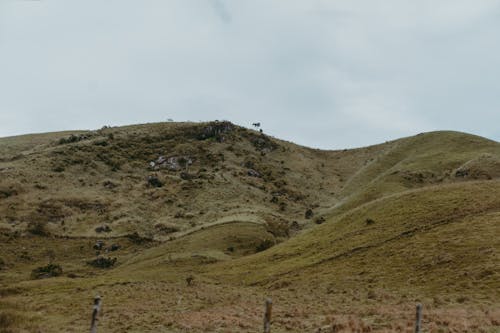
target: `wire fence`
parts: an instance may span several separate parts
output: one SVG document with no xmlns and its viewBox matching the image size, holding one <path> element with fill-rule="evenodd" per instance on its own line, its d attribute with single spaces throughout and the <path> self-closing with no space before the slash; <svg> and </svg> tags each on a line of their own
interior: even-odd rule
<svg viewBox="0 0 500 333">
<path fill-rule="evenodd" d="M 263 323 L 263 333 L 271 333 L 272 315 L 272 311 L 273 303 L 271 298 L 267 298 L 265 301 L 265 305 Z M 101 308 L 102 300 L 101 296 L 95 296 L 92 308 L 92 312 L 90 333 L 97 333 L 98 319 L 99 313 Z M 416 333 L 422 333 L 422 312 L 423 308 L 422 304 L 417 304 L 416 307 L 415 330 L 413 331 Z M 321 333 L 321 330 L 317 331 Z"/>
</svg>

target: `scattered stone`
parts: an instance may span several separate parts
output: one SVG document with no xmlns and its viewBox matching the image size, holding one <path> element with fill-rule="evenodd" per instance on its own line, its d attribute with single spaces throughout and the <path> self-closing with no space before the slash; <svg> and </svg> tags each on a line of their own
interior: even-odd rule
<svg viewBox="0 0 500 333">
<path fill-rule="evenodd" d="M 179 171 L 188 167 L 194 163 L 193 159 L 188 156 L 172 156 L 168 158 L 163 156 L 159 156 L 157 160 L 149 162 L 149 166 L 151 170 L 156 170 L 165 169 L 171 171 Z"/>
<path fill-rule="evenodd" d="M 93 247 L 93 249 L 94 249 L 98 251 L 102 250 L 104 246 L 105 242 L 101 240 L 97 240 Z"/>
<path fill-rule="evenodd" d="M 249 169 L 247 172 L 247 175 L 251 177 L 255 177 L 260 178 L 261 176 L 261 174 L 257 171 L 253 169 Z"/>
</svg>

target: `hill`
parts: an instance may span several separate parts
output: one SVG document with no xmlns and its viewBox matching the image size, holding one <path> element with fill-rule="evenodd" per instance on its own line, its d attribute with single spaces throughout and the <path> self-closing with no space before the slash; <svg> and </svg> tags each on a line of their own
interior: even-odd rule
<svg viewBox="0 0 500 333">
<path fill-rule="evenodd" d="M 163 123 L 106 128 L 100 130 L 52 133 L 0 139 L 0 252 L 0 321 L 8 331 L 59 330 L 78 331 L 87 326 L 88 302 L 96 292 L 103 295 L 108 312 L 100 325 L 110 331 L 232 331 L 255 331 L 261 320 L 261 301 L 268 295 L 275 300 L 274 331 L 364 331 L 403 331 L 412 325 L 414 302 L 423 302 L 426 310 L 425 322 L 429 330 L 494 332 L 497 328 L 500 270 L 498 265 L 500 208 L 500 143 L 476 136 L 455 132 L 431 132 L 363 148 L 327 152 L 303 147 L 225 122 L 202 123 Z M 43 279 L 34 278 L 32 271 L 49 263 L 62 266 L 62 276 Z"/>
</svg>

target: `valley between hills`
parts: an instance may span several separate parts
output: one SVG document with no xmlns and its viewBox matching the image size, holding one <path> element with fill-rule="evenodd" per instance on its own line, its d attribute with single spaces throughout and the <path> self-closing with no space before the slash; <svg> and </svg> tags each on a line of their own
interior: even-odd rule
<svg viewBox="0 0 500 333">
<path fill-rule="evenodd" d="M 414 332 L 415 304 L 424 304 L 423 332 L 500 332 L 500 143 L 474 135 L 449 131 L 430 132 L 362 148 L 329 151 L 307 148 L 223 121 L 201 123 L 157 123 L 118 127 L 104 127 L 99 130 L 60 132 L 0 138 L 0 332 L 81 332 L 89 329 L 93 296 L 102 295 L 103 308 L 99 321 L 99 332 L 261 332 L 265 298 L 273 299 L 272 332 Z"/>
</svg>

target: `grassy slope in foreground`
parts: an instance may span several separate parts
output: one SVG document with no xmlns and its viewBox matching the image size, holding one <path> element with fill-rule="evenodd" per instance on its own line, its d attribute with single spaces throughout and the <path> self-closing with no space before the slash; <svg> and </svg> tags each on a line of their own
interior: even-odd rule
<svg viewBox="0 0 500 333">
<path fill-rule="evenodd" d="M 235 281 L 243 281 L 247 284 L 304 285 L 330 285 L 338 289 L 365 288 L 382 288 L 407 293 L 420 293 L 427 296 L 458 293 L 469 296 L 497 300 L 500 296 L 500 275 L 498 261 L 500 242 L 498 235 L 500 219 L 500 180 L 462 183 L 425 188 L 383 198 L 358 207 L 308 232 L 298 236 L 263 253 L 233 261 L 224 263 L 210 269 L 210 276 Z M 367 219 L 372 219 L 374 223 L 367 223 Z"/>
</svg>

